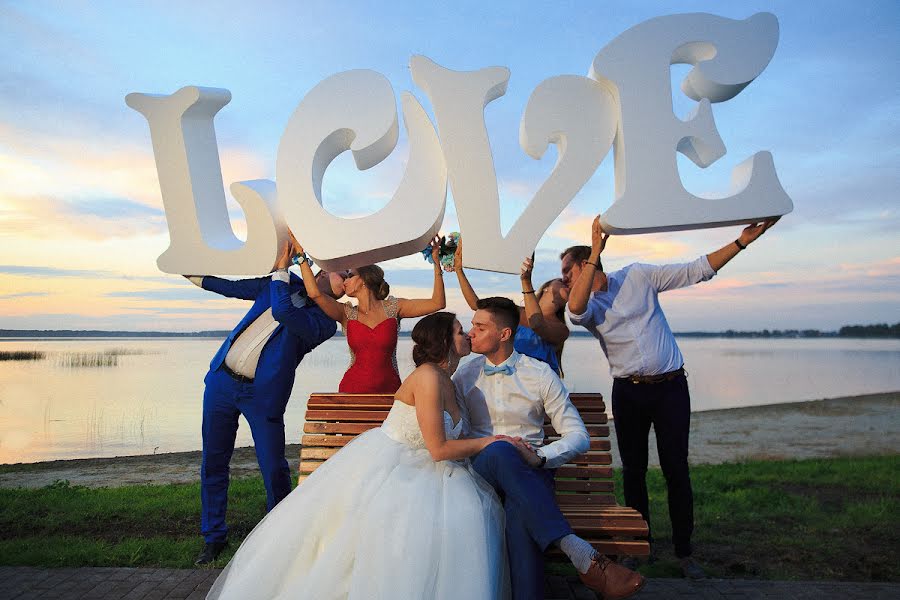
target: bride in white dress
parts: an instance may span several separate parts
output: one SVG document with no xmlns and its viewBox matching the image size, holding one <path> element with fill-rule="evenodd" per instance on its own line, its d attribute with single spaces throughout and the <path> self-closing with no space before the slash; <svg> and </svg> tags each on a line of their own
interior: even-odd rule
<svg viewBox="0 0 900 600">
<path fill-rule="evenodd" d="M 496 599 L 510 596 L 503 528 L 504 512 L 492 488 L 471 469 L 466 459 L 499 438 L 460 439 L 462 424 L 450 377 L 460 357 L 470 353 L 470 343 L 454 314 L 441 311 L 423 318 L 413 329 L 415 369 L 395 394 L 395 401 L 382 426 L 362 434 L 318 468 L 255 527 L 215 583 L 206 598 L 218 600 L 327 599 Z"/>
</svg>

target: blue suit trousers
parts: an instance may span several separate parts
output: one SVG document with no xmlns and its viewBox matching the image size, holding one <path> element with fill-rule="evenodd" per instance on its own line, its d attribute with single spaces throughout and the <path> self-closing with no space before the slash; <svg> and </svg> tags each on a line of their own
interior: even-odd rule
<svg viewBox="0 0 900 600">
<path fill-rule="evenodd" d="M 554 480 L 554 471 L 545 469 L 535 469 L 526 464 L 514 446 L 506 442 L 498 441 L 488 446 L 472 459 L 473 468 L 496 490 L 504 504 L 506 516 L 506 538 L 513 600 L 542 600 L 544 596 L 544 561 L 543 554 L 552 543 L 569 534 L 572 530 L 555 501 Z"/>
<path fill-rule="evenodd" d="M 243 414 L 251 429 L 259 466 L 267 493 L 267 511 L 271 509 L 291 491 L 290 469 L 284 454 L 285 444 L 284 414 L 290 391 L 289 387 L 284 395 L 258 394 L 254 383 L 239 383 L 220 368 L 208 374 L 203 401 L 201 485 L 202 512 L 201 529 L 206 543 L 225 542 L 228 531 L 225 518 L 228 498 L 229 464 L 234 450 L 239 415 Z"/>
</svg>

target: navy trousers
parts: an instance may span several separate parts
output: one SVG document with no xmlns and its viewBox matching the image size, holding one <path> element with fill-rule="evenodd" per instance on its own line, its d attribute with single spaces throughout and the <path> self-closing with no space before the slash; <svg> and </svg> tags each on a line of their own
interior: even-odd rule
<svg viewBox="0 0 900 600">
<path fill-rule="evenodd" d="M 513 600 L 542 600 L 544 596 L 544 551 L 554 542 L 571 533 L 572 529 L 560 511 L 555 500 L 553 471 L 545 469 L 534 469 L 526 464 L 513 445 L 498 441 L 488 446 L 471 460 L 473 467 L 498 493 L 504 504 L 506 516 L 506 538 Z"/>
<path fill-rule="evenodd" d="M 284 454 L 285 448 L 284 413 L 288 398 L 274 398 L 267 394 L 257 394 L 253 383 L 240 383 L 221 369 L 208 374 L 203 400 L 201 486 L 201 531 L 207 543 L 224 542 L 227 536 L 226 514 L 229 479 L 229 464 L 234 450 L 239 415 L 243 414 L 251 429 L 259 466 L 267 493 L 267 511 L 271 509 L 291 491 L 290 469 Z"/>
<path fill-rule="evenodd" d="M 672 380 L 649 384 L 636 384 L 624 379 L 616 379 L 613 384 L 612 407 L 619 451 L 623 466 L 623 485 L 626 504 L 640 512 L 649 525 L 650 517 L 646 477 L 648 462 L 648 437 L 651 423 L 655 431 L 660 464 L 667 486 L 667 495 L 675 555 L 680 558 L 692 555 L 691 538 L 694 526 L 692 489 L 688 464 L 688 446 L 690 422 L 690 399 L 686 377 L 682 375 Z"/>
</svg>

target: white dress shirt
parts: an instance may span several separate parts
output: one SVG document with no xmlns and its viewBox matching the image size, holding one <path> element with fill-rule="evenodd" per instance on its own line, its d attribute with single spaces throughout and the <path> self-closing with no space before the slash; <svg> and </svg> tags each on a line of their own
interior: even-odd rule
<svg viewBox="0 0 900 600">
<path fill-rule="evenodd" d="M 245 328 L 232 343 L 224 361 L 226 366 L 234 372 L 245 377 L 254 378 L 261 353 L 272 334 L 279 325 L 273 315 L 271 306 Z M 272 281 L 280 281 L 290 284 L 290 276 L 287 270 L 279 270 L 272 273 Z M 301 293 L 295 292 L 291 297 L 292 304 L 298 308 L 304 306 L 308 300 Z M 202 288 L 202 277 L 192 276 L 187 278 L 197 286 Z"/>
<path fill-rule="evenodd" d="M 477 437 L 504 435 L 521 438 L 539 449 L 538 453 L 546 458 L 545 468 L 556 468 L 589 449 L 590 439 L 583 422 L 560 379 L 548 364 L 515 352 L 499 366 L 510 365 L 515 369 L 511 375 L 500 373 L 489 375 L 484 374 L 485 356 L 480 356 L 460 366 L 453 377 L 458 402 L 470 436 Z M 545 415 L 549 417 L 554 429 L 560 434 L 561 439 L 544 446 L 544 428 Z"/>
<path fill-rule="evenodd" d="M 705 255 L 689 263 L 657 266 L 637 263 L 608 274 L 608 290 L 591 293 L 584 314 L 575 315 L 566 307 L 571 323 L 587 328 L 599 341 L 609 363 L 611 375 L 616 378 L 634 375 L 657 375 L 679 369 L 685 362 L 658 301 L 658 293 L 683 287 L 711 279 L 716 274 Z"/>
</svg>

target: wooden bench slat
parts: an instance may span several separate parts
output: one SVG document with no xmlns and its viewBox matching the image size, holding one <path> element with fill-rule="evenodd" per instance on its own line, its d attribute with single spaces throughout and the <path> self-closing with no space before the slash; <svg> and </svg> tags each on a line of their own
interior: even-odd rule
<svg viewBox="0 0 900 600">
<path fill-rule="evenodd" d="M 635 538 L 646 537 L 649 532 L 648 528 L 642 522 L 634 521 L 627 525 L 621 526 L 614 524 L 610 524 L 602 520 L 593 520 L 577 524 L 577 525 L 570 523 L 573 528 L 578 530 L 580 537 L 586 538 L 591 537 L 596 539 L 623 538 Z"/>
<path fill-rule="evenodd" d="M 382 423 L 334 423 L 306 422 L 303 429 L 304 433 L 336 433 L 357 435 L 375 427 L 379 427 Z"/>
<path fill-rule="evenodd" d="M 558 491 L 598 492 L 611 492 L 614 488 L 614 484 L 612 480 L 596 481 L 598 480 L 561 480 L 557 479 L 555 483 L 555 489 Z"/>
<path fill-rule="evenodd" d="M 310 395 L 308 403 L 323 404 L 327 404 L 335 406 L 344 405 L 349 405 L 372 404 L 390 407 L 394 401 L 394 396 L 390 394 L 324 394 L 316 393 Z"/>
<path fill-rule="evenodd" d="M 649 556 L 650 552 L 649 544 L 644 540 L 627 540 L 623 541 L 611 540 L 587 539 L 599 554 L 610 555 Z M 559 560 L 566 560 L 565 555 L 559 550 L 555 548 L 547 552 L 548 558 Z"/>
<path fill-rule="evenodd" d="M 609 439 L 591 439 L 590 444 L 590 450 L 597 451 L 611 451 L 611 446 Z M 559 437 L 545 437 L 544 443 L 549 444 L 559 439 Z"/>
<path fill-rule="evenodd" d="M 357 436 L 345 435 L 341 436 L 335 435 L 303 435 L 301 439 L 301 445 L 303 448 L 322 447 L 343 447 Z"/>
<path fill-rule="evenodd" d="M 606 424 L 608 421 L 608 417 L 605 412 L 583 412 L 579 411 L 583 421 L 587 424 Z M 550 424 L 550 420 L 546 418 L 545 422 L 545 426 Z"/>
<path fill-rule="evenodd" d="M 612 464 L 612 459 L 610 454 L 606 452 L 602 453 L 587 453 L 574 458 L 571 463 L 566 463 L 573 465 L 608 465 Z"/>
<path fill-rule="evenodd" d="M 607 519 L 644 521 L 640 513 L 629 507 L 624 507 L 617 505 L 603 505 L 599 506 L 579 505 L 568 505 L 564 512 L 568 518 L 590 518 L 594 519 L 598 518 Z"/>
<path fill-rule="evenodd" d="M 387 413 L 386 411 L 367 411 L 345 410 L 307 410 L 306 420 L 308 421 L 371 422 L 376 422 L 380 425 Z"/>
<path fill-rule="evenodd" d="M 609 467 L 574 467 L 565 465 L 556 470 L 556 478 L 581 478 L 608 479 L 612 479 L 612 469 Z"/>
<path fill-rule="evenodd" d="M 570 525 L 582 532 L 599 537 L 599 534 L 635 537 L 639 537 L 648 535 L 649 529 L 645 522 L 637 520 L 623 520 L 579 518 L 568 519 Z"/>
<path fill-rule="evenodd" d="M 306 459 L 318 460 L 317 459 L 325 460 L 329 458 L 339 451 L 342 448 L 301 448 L 300 454 L 301 460 Z"/>
<path fill-rule="evenodd" d="M 307 405 L 307 411 L 366 411 L 380 414 L 382 419 L 388 414 L 390 408 L 376 404 L 339 405 L 323 403 L 314 403 L 310 402 Z"/>
<path fill-rule="evenodd" d="M 589 435 L 591 438 L 597 437 L 608 438 L 609 434 L 609 429 L 608 425 L 595 425 L 586 422 L 586 428 Z M 548 437 L 554 437 L 558 440 L 559 434 L 549 425 L 544 425 L 544 435 Z"/>
<path fill-rule="evenodd" d="M 581 494 L 574 493 L 570 494 L 557 494 L 556 497 L 557 504 L 561 507 L 575 505 L 605 505 L 616 504 L 616 497 L 612 494 L 602 494 L 598 493 L 588 494 Z"/>
<path fill-rule="evenodd" d="M 324 461 L 301 460 L 299 467 L 300 474 L 308 474 L 312 472 L 324 463 Z"/>
<path fill-rule="evenodd" d="M 606 412 L 606 404 L 602 401 L 582 401 L 573 403 L 576 407 L 579 412 Z"/>
</svg>

